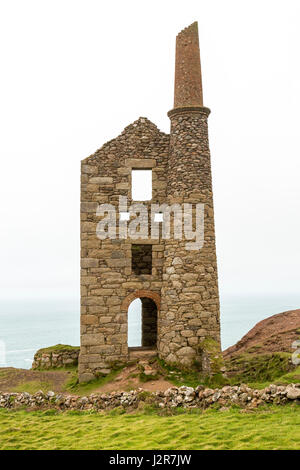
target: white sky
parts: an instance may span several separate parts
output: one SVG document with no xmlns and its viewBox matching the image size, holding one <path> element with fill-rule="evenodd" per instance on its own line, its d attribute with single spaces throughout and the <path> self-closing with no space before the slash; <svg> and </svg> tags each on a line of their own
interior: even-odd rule
<svg viewBox="0 0 300 470">
<path fill-rule="evenodd" d="M 79 185 L 80 161 L 122 131 L 124 127 L 140 116 L 147 116 L 164 131 L 169 132 L 168 110 L 172 108 L 175 48 L 175 36 L 183 28 L 198 19 L 199 27 L 205 105 L 212 109 L 209 124 L 212 159 L 220 287 L 222 292 L 247 293 L 278 293 L 297 292 L 299 288 L 300 258 L 299 184 L 300 156 L 299 128 L 300 80 L 299 52 L 300 40 L 300 1 L 253 0 L 157 1 L 30 0 L 1 1 L 0 8 L 1 73 L 0 98 L 1 153 L 0 198 L 1 241 L 0 246 L 0 283 L 2 297 L 41 296 L 77 296 L 79 291 Z"/>
</svg>

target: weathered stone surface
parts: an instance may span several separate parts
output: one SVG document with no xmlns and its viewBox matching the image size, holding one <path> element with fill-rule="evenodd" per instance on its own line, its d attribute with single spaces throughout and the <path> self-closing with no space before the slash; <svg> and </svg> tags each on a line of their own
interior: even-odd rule
<svg viewBox="0 0 300 470">
<path fill-rule="evenodd" d="M 98 267 L 99 263 L 99 261 L 98 259 L 90 258 L 82 258 L 81 261 L 81 267 L 83 268 Z"/>
<path fill-rule="evenodd" d="M 151 159 L 151 158 L 140 159 L 136 158 L 131 158 L 129 159 L 125 159 L 125 166 L 129 167 L 130 168 L 136 168 L 147 169 L 152 168 L 156 166 L 157 162 L 155 158 Z M 143 121 L 146 122 L 146 119 L 144 118 L 140 118 L 145 120 Z"/>
<path fill-rule="evenodd" d="M 187 347 L 183 347 L 178 350 L 177 353 L 178 356 L 195 356 L 195 350 L 191 347 L 185 346 Z"/>
<path fill-rule="evenodd" d="M 29 410 L 44 409 L 52 408 L 62 410 L 92 410 L 99 411 L 122 407 L 129 410 L 138 408 L 140 402 L 148 401 L 162 408 L 196 408 L 205 409 L 218 403 L 221 412 L 233 405 L 238 406 L 247 410 L 255 409 L 261 405 L 268 404 L 284 405 L 290 403 L 300 404 L 300 400 L 297 394 L 300 389 L 300 384 L 291 384 L 287 386 L 281 386 L 271 385 L 261 390 L 253 389 L 242 384 L 241 386 L 226 386 L 215 389 L 205 388 L 202 384 L 195 388 L 183 386 L 170 388 L 163 392 L 145 392 L 141 388 L 127 392 L 113 392 L 109 394 L 95 393 L 84 397 L 72 395 L 55 394 L 52 390 L 45 393 L 40 391 L 32 395 L 28 393 L 14 393 L 0 392 L 0 408 L 16 409 L 25 407 Z M 80 382 L 88 382 L 95 377 L 92 373 L 82 372 L 79 379 Z M 109 374 L 109 369 L 99 369 L 98 374 Z M 146 369 L 150 376 L 150 369 Z"/>
<path fill-rule="evenodd" d="M 32 369 L 40 369 L 47 368 L 45 369 L 55 368 L 59 368 L 65 366 L 75 366 L 78 364 L 78 360 L 80 351 L 80 347 L 73 347 L 66 345 L 57 345 L 52 348 L 48 348 L 39 350 L 35 353 L 34 358 L 32 365 Z"/>
<path fill-rule="evenodd" d="M 85 372 L 85 373 L 80 374 L 79 377 L 79 381 L 80 383 L 87 382 L 88 382 L 94 379 L 96 377 L 93 374 Z"/>
<path fill-rule="evenodd" d="M 93 315 L 81 315 L 81 323 L 84 325 L 94 325 L 98 324 L 98 320 L 97 316 Z"/>
<path fill-rule="evenodd" d="M 286 388 L 287 396 L 287 398 L 293 400 L 300 399 L 300 388 L 297 388 L 293 385 L 291 385 Z"/>
<path fill-rule="evenodd" d="M 127 327 L 127 313 L 130 302 L 137 298 L 142 299 L 143 344 L 157 349 L 159 357 L 169 362 L 189 366 L 196 360 L 209 370 L 210 356 L 202 353 L 199 343 L 208 336 L 220 345 L 219 301 L 215 242 L 213 200 L 207 119 L 210 111 L 203 107 L 197 27 L 193 25 L 178 35 L 177 43 L 175 108 L 168 114 L 171 120 L 171 135 L 165 134 L 146 118 L 140 118 L 125 128 L 121 135 L 103 145 L 100 149 L 82 162 L 81 210 L 81 316 L 81 338 L 80 373 L 94 374 L 97 369 L 109 369 L 111 360 L 124 361 L 128 360 Z M 186 244 L 190 242 L 191 229 L 185 229 L 182 239 L 174 238 L 173 230 L 170 238 L 163 238 L 159 231 L 158 238 L 151 239 L 144 234 L 137 240 L 120 238 L 119 196 L 127 196 L 128 206 L 121 210 L 127 213 L 132 202 L 131 185 L 131 169 L 152 169 L 152 200 L 143 202 L 151 214 L 151 204 L 204 204 L 204 246 L 197 250 L 188 250 Z M 98 205 L 103 203 L 110 204 L 109 214 L 116 212 L 116 237 L 100 239 L 95 232 L 102 217 L 97 212 Z M 93 356 L 96 347 L 98 352 L 98 363 Z M 100 367 L 97 363 L 107 365 Z"/>
<path fill-rule="evenodd" d="M 98 206 L 98 203 L 96 202 L 82 202 L 81 205 L 81 212 L 86 213 L 84 212 L 91 213 L 89 212 L 93 213 L 95 212 Z"/>
<path fill-rule="evenodd" d="M 87 333 L 83 335 L 82 334 L 81 343 L 83 345 L 89 346 L 103 344 L 104 342 L 104 335 L 99 333 Z"/>
</svg>

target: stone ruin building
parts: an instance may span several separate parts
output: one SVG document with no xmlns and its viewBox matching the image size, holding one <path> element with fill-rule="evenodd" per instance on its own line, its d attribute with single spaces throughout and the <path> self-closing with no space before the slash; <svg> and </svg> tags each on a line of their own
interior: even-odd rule
<svg viewBox="0 0 300 470">
<path fill-rule="evenodd" d="M 220 320 L 211 169 L 207 122 L 210 110 L 203 105 L 198 26 L 196 22 L 177 34 L 176 43 L 175 85 L 174 108 L 168 113 L 171 123 L 171 134 L 165 134 L 146 118 L 140 118 L 125 128 L 121 135 L 106 143 L 92 155 L 82 161 L 81 174 L 81 347 L 79 361 L 79 381 L 88 381 L 100 374 L 108 374 L 112 364 L 127 362 L 138 355 L 139 351 L 149 351 L 170 364 L 189 367 L 194 364 L 207 373 L 211 373 L 213 357 L 220 349 Z M 204 243 L 201 249 L 186 250 L 186 232 L 181 240 L 174 236 L 175 226 L 170 237 L 163 237 L 161 228 L 158 238 L 151 238 L 152 232 L 141 234 L 142 238 L 133 239 L 122 235 L 126 218 L 133 219 L 129 207 L 136 202 L 132 190 L 133 180 L 141 169 L 152 175 L 152 196 L 142 203 L 150 210 L 151 204 L 178 204 L 204 204 Z M 142 301 L 142 338 L 140 347 L 128 348 L 128 309 L 132 301 L 138 298 Z M 96 229 L 104 214 L 99 209 L 100 204 L 109 204 L 116 209 L 116 235 L 100 239 Z M 126 197 L 128 206 L 123 209 L 124 215 L 120 215 L 119 204 L 120 196 Z M 205 348 L 212 343 L 216 348 Z M 171 211 L 171 222 L 175 217 Z M 110 218 L 110 209 L 106 212 Z"/>
</svg>

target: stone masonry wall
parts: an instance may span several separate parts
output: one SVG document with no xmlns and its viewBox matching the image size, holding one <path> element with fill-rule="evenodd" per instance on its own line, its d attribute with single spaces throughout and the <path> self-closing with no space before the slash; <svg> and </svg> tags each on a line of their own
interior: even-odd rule
<svg viewBox="0 0 300 470">
<path fill-rule="evenodd" d="M 165 257 L 162 292 L 161 325 L 158 350 L 161 356 L 169 362 L 179 362 L 184 365 L 191 365 L 195 360 L 202 363 L 203 355 L 201 344 L 206 337 L 212 338 L 220 345 L 220 327 L 218 285 L 215 240 L 213 202 L 209 145 L 208 138 L 207 117 L 210 111 L 205 108 L 173 110 L 169 114 L 171 121 L 171 136 L 168 175 L 168 204 L 179 203 L 203 203 L 205 212 L 204 225 L 204 245 L 202 249 L 195 251 L 188 251 L 185 246 L 187 239 L 177 240 L 171 239 L 165 241 Z M 205 360 L 202 367 L 207 368 Z"/>
<path fill-rule="evenodd" d="M 204 108 L 184 109 L 170 112 L 172 126 L 170 143 L 169 136 L 160 131 L 144 117 L 127 127 L 119 137 L 106 144 L 97 153 L 82 162 L 81 233 L 81 350 L 79 362 L 79 376 L 81 381 L 91 380 L 97 373 L 109 373 L 111 363 L 128 361 L 127 320 L 128 304 L 123 302 L 127 298 L 161 296 L 162 307 L 157 316 L 157 345 L 159 356 L 167 361 L 189 366 L 195 361 L 201 362 L 204 370 L 210 367 L 201 345 L 207 336 L 220 343 L 219 305 L 210 160 L 207 123 L 208 110 Z M 119 195 L 127 196 L 131 205 L 131 172 L 132 168 L 153 168 L 153 198 L 148 203 L 150 214 L 150 203 L 194 203 L 205 203 L 205 242 L 201 251 L 187 251 L 185 245 L 187 240 L 156 240 L 146 239 L 134 240 L 128 239 L 100 240 L 95 233 L 100 217 L 95 214 L 99 203 L 111 203 L 118 209 Z M 152 274 L 135 274 L 132 270 L 132 243 L 152 244 Z"/>
<path fill-rule="evenodd" d="M 174 108 L 192 106 L 203 106 L 202 83 L 200 59 L 200 54 L 198 34 L 198 28 L 197 21 L 179 33 L 176 38 L 176 52 L 175 75 L 174 98 Z"/>
<path fill-rule="evenodd" d="M 153 193 L 151 202 L 162 204 L 166 199 L 166 175 L 169 146 L 169 136 L 159 131 L 155 125 L 145 118 L 141 118 L 127 127 L 120 136 L 107 143 L 93 155 L 82 161 L 81 194 L 81 349 L 79 361 L 79 377 L 81 381 L 91 380 L 96 373 L 109 373 L 109 363 L 128 360 L 127 329 L 127 314 L 128 306 L 124 299 L 140 297 L 139 292 L 143 292 L 144 297 L 158 296 L 160 299 L 162 278 L 164 245 L 158 240 L 106 239 L 101 241 L 96 235 L 96 227 L 101 218 L 95 214 L 100 203 L 114 204 L 118 213 L 119 195 L 127 196 L 128 204 L 132 204 L 131 193 L 131 170 L 141 168 L 152 169 Z M 152 274 L 137 275 L 132 272 L 131 263 L 131 243 L 152 244 Z"/>
<path fill-rule="evenodd" d="M 220 324 L 212 186 L 207 121 L 209 110 L 203 104 L 199 43 L 197 22 L 179 33 L 176 40 L 176 56 L 174 109 L 168 113 L 171 120 L 171 132 L 170 136 L 159 131 L 156 126 L 145 118 L 141 118 L 126 128 L 119 137 L 107 143 L 94 154 L 82 162 L 81 211 L 81 349 L 79 361 L 79 381 L 91 380 L 97 373 L 109 373 L 111 362 L 128 361 L 127 327 L 127 313 L 130 302 L 137 297 L 154 300 L 157 310 L 157 324 L 153 323 L 156 315 L 150 316 L 150 302 L 145 300 L 143 308 L 144 328 L 143 343 L 156 343 L 159 356 L 170 363 L 175 362 L 188 367 L 195 363 L 201 364 L 202 371 L 209 373 L 216 370 L 216 358 L 220 353 Z M 136 241 L 125 237 L 113 239 L 100 240 L 96 235 L 96 229 L 101 216 L 96 213 L 99 203 L 111 204 L 118 210 L 119 196 L 127 196 L 129 205 L 133 202 L 131 196 L 131 169 L 152 169 L 152 200 L 147 202 L 149 215 L 151 203 L 172 204 L 194 203 L 194 216 L 197 203 L 204 204 L 205 217 L 204 245 L 201 249 L 190 251 L 186 249 L 186 239 L 171 238 L 152 240 L 145 235 Z M 151 253 L 143 254 L 141 249 L 136 271 L 132 271 L 132 245 L 139 244 L 152 246 Z M 152 273 L 147 272 L 152 253 Z M 154 335 L 157 326 L 157 343 Z"/>
<path fill-rule="evenodd" d="M 50 349 L 52 348 L 40 349 L 35 353 L 34 358 L 32 365 L 32 369 L 49 369 L 73 366 L 77 366 L 80 349 L 75 347 L 66 346 L 65 350 L 63 347 Z"/>
</svg>

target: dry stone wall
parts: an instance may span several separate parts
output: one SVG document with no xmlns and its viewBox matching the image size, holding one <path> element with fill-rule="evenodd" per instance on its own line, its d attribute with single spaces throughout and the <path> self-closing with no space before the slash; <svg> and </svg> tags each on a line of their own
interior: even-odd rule
<svg viewBox="0 0 300 470">
<path fill-rule="evenodd" d="M 16 409 L 20 408 L 37 409 L 53 408 L 60 410 L 78 410 L 87 411 L 92 410 L 101 411 L 121 407 L 128 410 L 140 408 L 145 403 L 164 409 L 181 408 L 197 408 L 206 409 L 213 405 L 219 405 L 220 411 L 224 411 L 233 405 L 244 408 L 253 409 L 265 404 L 271 404 L 282 405 L 288 403 L 300 404 L 300 383 L 278 386 L 273 384 L 261 390 L 251 389 L 245 385 L 237 386 L 228 386 L 218 389 L 212 389 L 199 386 L 195 388 L 183 386 L 178 388 L 173 387 L 163 392 L 146 392 L 141 389 L 124 392 L 113 392 L 109 394 L 92 394 L 85 397 L 70 395 L 55 394 L 52 390 L 45 393 L 40 391 L 32 395 L 28 393 L 12 393 L 0 392 L 0 408 Z"/>
<path fill-rule="evenodd" d="M 49 369 L 73 366 L 77 366 L 80 348 L 72 347 L 66 347 L 65 349 L 62 347 L 54 349 L 48 348 L 39 350 L 35 353 L 34 358 L 32 365 L 32 369 Z"/>
</svg>

